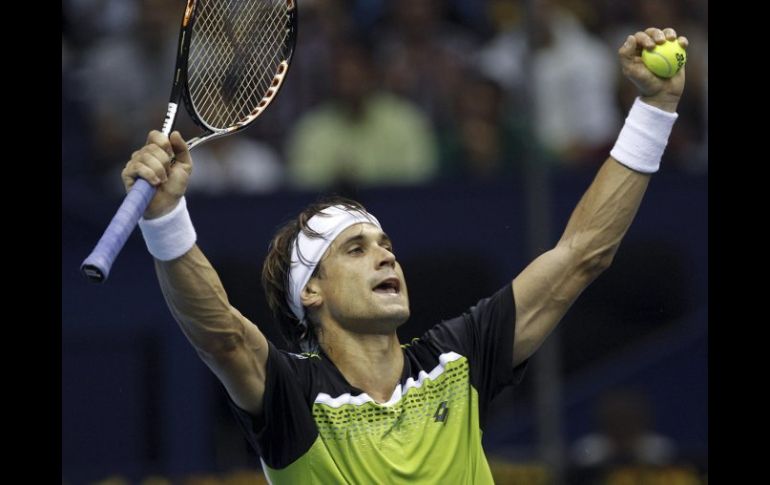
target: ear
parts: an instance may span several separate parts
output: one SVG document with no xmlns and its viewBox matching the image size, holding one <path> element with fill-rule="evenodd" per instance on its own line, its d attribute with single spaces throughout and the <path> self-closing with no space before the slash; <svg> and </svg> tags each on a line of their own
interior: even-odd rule
<svg viewBox="0 0 770 485">
<path fill-rule="evenodd" d="M 300 297 L 302 306 L 310 308 L 319 308 L 323 302 L 323 299 L 320 288 L 315 278 L 311 278 L 311 279 L 302 291 Z"/>
</svg>

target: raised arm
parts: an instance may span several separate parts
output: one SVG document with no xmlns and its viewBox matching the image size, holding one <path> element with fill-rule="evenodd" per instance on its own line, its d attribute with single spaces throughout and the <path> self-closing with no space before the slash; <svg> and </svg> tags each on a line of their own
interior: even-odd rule
<svg viewBox="0 0 770 485">
<path fill-rule="evenodd" d="M 629 116 L 617 144 L 574 210 L 565 230 L 556 246 L 534 260 L 512 281 L 512 289 L 516 304 L 516 322 L 512 364 L 517 365 L 533 355 L 584 289 L 611 263 L 622 239 L 636 214 L 652 173 L 657 169 L 684 85 L 684 69 L 671 79 L 658 78 L 644 66 L 640 57 L 643 48 L 650 48 L 667 40 L 677 40 L 677 33 L 672 29 L 650 28 L 627 38 L 618 51 L 624 75 L 639 88 L 640 98 Z M 679 36 L 678 41 L 686 49 L 687 39 Z"/>
<path fill-rule="evenodd" d="M 122 175 L 125 186 L 128 190 L 139 175 L 158 189 L 140 224 L 148 248 L 155 258 L 155 266 L 160 285 L 170 311 L 201 358 L 223 383 L 234 402 L 243 409 L 255 415 L 261 414 L 268 348 L 266 339 L 256 326 L 230 305 L 218 275 L 195 243 L 195 233 L 187 213 L 184 195 L 192 168 L 192 161 L 186 144 L 178 132 L 172 133 L 169 139 L 156 130 L 148 135 L 147 144 L 133 154 Z"/>
</svg>

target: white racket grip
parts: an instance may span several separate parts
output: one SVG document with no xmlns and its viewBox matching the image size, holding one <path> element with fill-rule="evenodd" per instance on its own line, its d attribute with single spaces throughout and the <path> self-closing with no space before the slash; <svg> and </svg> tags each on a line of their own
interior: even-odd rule
<svg viewBox="0 0 770 485">
<path fill-rule="evenodd" d="M 167 112 L 162 128 L 162 133 L 167 136 L 170 134 L 176 114 L 178 108 L 178 104 L 170 102 L 168 106 Z"/>
</svg>

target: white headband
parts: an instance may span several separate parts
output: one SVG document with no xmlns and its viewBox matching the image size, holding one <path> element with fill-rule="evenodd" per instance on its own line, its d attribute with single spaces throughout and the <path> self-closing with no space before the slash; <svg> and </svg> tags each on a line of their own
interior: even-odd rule
<svg viewBox="0 0 770 485">
<path fill-rule="evenodd" d="M 381 225 L 374 216 L 366 212 L 353 210 L 338 205 L 325 208 L 308 220 L 308 227 L 323 237 L 307 237 L 301 229 L 292 248 L 287 301 L 294 315 L 302 322 L 305 315 L 304 309 L 301 303 L 301 292 L 307 284 L 321 259 L 336 237 L 350 226 L 361 223 L 370 223 L 381 229 Z"/>
</svg>

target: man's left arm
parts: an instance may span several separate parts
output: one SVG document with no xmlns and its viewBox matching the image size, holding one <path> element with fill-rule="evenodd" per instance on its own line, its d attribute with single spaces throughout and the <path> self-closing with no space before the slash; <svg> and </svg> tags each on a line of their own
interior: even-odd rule
<svg viewBox="0 0 770 485">
<path fill-rule="evenodd" d="M 687 48 L 687 39 L 676 35 L 675 30 L 651 28 L 628 37 L 618 53 L 624 74 L 639 88 L 640 97 L 632 109 L 610 157 L 605 161 L 591 185 L 574 210 L 563 234 L 555 247 L 535 259 L 511 283 L 516 306 L 516 316 L 513 352 L 513 365 L 517 366 L 531 356 L 540 346 L 580 294 L 611 262 L 638 209 L 652 173 L 656 171 L 674 119 L 677 105 L 684 87 L 684 68 L 671 79 L 659 78 L 650 72 L 642 62 L 640 55 L 643 48 L 651 48 L 668 40 L 677 40 L 683 47 Z"/>
</svg>

